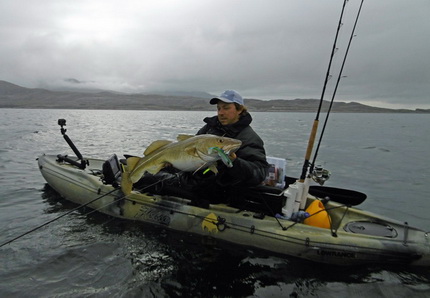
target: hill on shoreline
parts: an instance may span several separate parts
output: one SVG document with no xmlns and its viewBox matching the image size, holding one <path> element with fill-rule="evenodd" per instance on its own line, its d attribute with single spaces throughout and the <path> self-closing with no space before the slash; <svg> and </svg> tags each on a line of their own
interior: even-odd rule
<svg viewBox="0 0 430 298">
<path fill-rule="evenodd" d="M 36 88 L 26 88 L 4 81 L 0 81 L 0 108 L 23 108 L 46 109 L 73 109 L 134 110 L 179 110 L 202 111 L 211 109 L 207 101 L 212 95 L 201 93 L 182 93 L 178 96 L 167 94 L 131 94 L 108 91 L 97 91 L 93 92 L 79 91 L 58 91 Z M 250 111 L 291 112 L 314 112 L 318 109 L 319 99 L 269 100 L 251 99 L 245 98 L 246 105 Z M 414 110 L 402 109 L 391 109 L 374 107 L 365 105 L 355 102 L 333 102 L 332 112 L 371 113 L 430 113 L 430 109 L 418 109 Z M 327 111 L 329 104 L 328 100 L 323 102 L 322 109 L 323 112 Z"/>
</svg>

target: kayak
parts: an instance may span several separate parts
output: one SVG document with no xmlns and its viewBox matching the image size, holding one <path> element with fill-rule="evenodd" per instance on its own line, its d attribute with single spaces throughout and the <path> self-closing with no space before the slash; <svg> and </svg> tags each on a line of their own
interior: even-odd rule
<svg viewBox="0 0 430 298">
<path fill-rule="evenodd" d="M 311 187 L 306 199 L 305 211 L 288 218 L 281 213 L 286 201 L 285 189 L 269 186 L 264 186 L 247 189 L 236 189 L 215 203 L 210 202 L 207 206 L 197 206 L 190 200 L 178 194 L 159 194 L 134 190 L 126 196 L 121 190 L 121 164 L 116 155 L 107 160 L 83 158 L 78 153 L 78 157 L 55 155 L 42 155 L 38 157 L 38 165 L 41 173 L 48 184 L 64 198 L 82 206 L 87 206 L 102 213 L 126 220 L 139 221 L 164 227 L 173 230 L 198 235 L 249 247 L 261 249 L 277 254 L 295 257 L 321 263 L 337 265 L 386 264 L 407 264 L 417 266 L 430 266 L 430 241 L 428 233 L 420 229 L 410 226 L 405 222 L 392 219 L 362 210 L 348 203 L 348 194 L 354 196 L 354 191 L 346 191 L 338 198 L 330 199 L 330 190 L 339 193 L 339 189 L 335 189 L 320 187 L 313 191 Z M 73 145 L 74 151 L 79 153 Z"/>
</svg>

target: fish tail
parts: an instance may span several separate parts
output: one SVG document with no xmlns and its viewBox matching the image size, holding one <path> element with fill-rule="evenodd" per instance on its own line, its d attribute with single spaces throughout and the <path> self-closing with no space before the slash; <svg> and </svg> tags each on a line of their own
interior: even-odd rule
<svg viewBox="0 0 430 298">
<path fill-rule="evenodd" d="M 130 179 L 130 175 L 127 168 L 128 167 L 124 167 L 124 170 L 122 174 L 121 183 L 121 188 L 122 192 L 126 195 L 128 195 L 131 193 L 133 185 L 132 181 Z"/>
</svg>

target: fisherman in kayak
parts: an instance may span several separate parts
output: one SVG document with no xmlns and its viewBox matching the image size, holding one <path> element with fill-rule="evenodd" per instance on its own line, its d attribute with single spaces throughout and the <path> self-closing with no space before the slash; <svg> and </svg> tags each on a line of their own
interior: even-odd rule
<svg viewBox="0 0 430 298">
<path fill-rule="evenodd" d="M 211 194 L 230 186 L 255 186 L 261 184 L 267 175 L 268 167 L 263 141 L 253 129 L 250 125 L 252 118 L 244 105 L 244 101 L 240 94 L 233 90 L 227 90 L 220 95 L 221 96 L 210 99 L 210 104 L 217 105 L 217 116 L 208 117 L 203 120 L 206 124 L 197 132 L 197 135 L 209 134 L 233 138 L 243 142 L 239 149 L 228 156 L 233 166 L 229 167 L 224 163 L 218 162 L 218 174 L 201 170 L 195 173 L 178 171 L 170 166 L 166 168 L 154 175 L 145 174 L 142 179 L 135 183 L 134 187 L 138 189 L 143 189 L 149 185 L 154 185 L 148 190 L 157 193 L 171 193 L 172 189 L 176 189 L 180 188 L 183 192 L 187 192 L 186 197 L 194 196 L 200 198 L 202 193 Z"/>
<path fill-rule="evenodd" d="M 217 178 L 217 182 L 223 185 L 233 184 L 258 185 L 264 180 L 267 174 L 268 164 L 266 160 L 266 156 L 263 141 L 251 127 L 252 118 L 244 105 L 244 101 L 240 94 L 233 90 L 227 90 L 220 95 L 221 96 L 210 99 L 210 104 L 217 105 L 217 116 L 207 117 L 203 121 L 207 124 L 199 130 L 197 135 L 204 134 L 210 134 L 229 137 L 242 141 L 241 147 L 234 153 L 229 156 L 233 163 L 233 167 L 225 169 Z"/>
</svg>

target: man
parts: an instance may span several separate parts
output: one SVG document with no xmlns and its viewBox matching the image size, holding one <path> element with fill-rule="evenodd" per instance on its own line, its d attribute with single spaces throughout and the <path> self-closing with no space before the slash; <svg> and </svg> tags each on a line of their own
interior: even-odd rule
<svg viewBox="0 0 430 298">
<path fill-rule="evenodd" d="M 220 95 L 221 96 L 210 99 L 210 104 L 217 105 L 217 116 L 208 117 L 203 120 L 207 124 L 199 130 L 197 134 L 211 134 L 233 138 L 243 141 L 241 147 L 234 153 L 230 157 L 233 163 L 233 167 L 229 168 L 225 167 L 220 173 L 217 182 L 221 185 L 232 185 L 236 184 L 253 185 L 257 185 L 264 181 L 267 174 L 268 164 L 266 160 L 264 145 L 262 140 L 251 127 L 252 118 L 244 104 L 243 98 L 235 90 L 227 90 Z"/>
<path fill-rule="evenodd" d="M 146 174 L 142 179 L 134 184 L 135 188 L 144 188 L 148 191 L 163 194 L 176 194 L 180 196 L 188 197 L 201 206 L 206 206 L 207 202 L 200 204 L 202 200 L 205 201 L 208 197 L 212 201 L 224 191 L 227 187 L 234 186 L 255 186 L 261 184 L 264 180 L 267 174 L 268 168 L 263 141 L 250 126 L 252 118 L 244 104 L 243 98 L 234 90 L 227 90 L 220 95 L 221 96 L 210 99 L 210 104 L 217 105 L 217 116 L 204 118 L 205 125 L 197 132 L 197 135 L 206 134 L 210 134 L 238 139 L 243 142 L 241 147 L 234 153 L 229 156 L 233 163 L 233 167 L 229 168 L 222 163 L 218 163 L 218 174 L 216 175 L 211 172 L 206 173 L 201 170 L 196 173 L 186 172 L 181 172 L 171 167 L 167 167 L 155 175 L 150 175 Z M 146 188 L 147 185 L 156 186 L 149 189 Z"/>
</svg>

